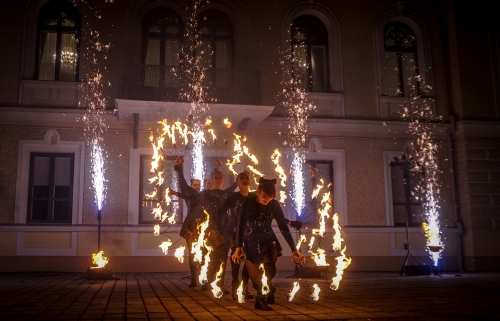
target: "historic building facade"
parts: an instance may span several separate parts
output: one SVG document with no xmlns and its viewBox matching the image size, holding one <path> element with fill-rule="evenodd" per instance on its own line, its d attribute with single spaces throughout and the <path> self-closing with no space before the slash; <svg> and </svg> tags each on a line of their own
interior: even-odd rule
<svg viewBox="0 0 500 321">
<path fill-rule="evenodd" d="M 314 1 L 211 0 L 196 12 L 202 43 L 196 54 L 214 51 L 205 61 L 210 95 L 217 100 L 209 104 L 218 143 L 205 146 L 206 168 L 217 158 L 225 160 L 233 156 L 233 131 L 247 136 L 246 146 L 261 160 L 259 170 L 269 177 L 276 175 L 270 156 L 277 147 L 282 151 L 284 168 L 292 166 L 284 145 L 288 128 L 286 112 L 278 98 L 283 90 L 282 57 L 279 51 L 289 47 L 304 63 L 292 65 L 293 74 L 317 109 L 308 120 L 308 137 L 303 147 L 306 152 L 305 188 L 310 191 L 320 176 L 331 184 L 333 206 L 340 219 L 348 256 L 353 258 L 351 270 L 400 271 L 408 252 L 404 244 L 411 243 L 411 255 L 428 265 L 419 199 L 405 197 L 405 181 L 409 187 L 416 178 L 393 159 L 411 151 L 413 139 L 401 114 L 405 105 L 428 106 L 438 120 L 431 127 L 437 144 L 440 187 L 440 214 L 443 231 L 444 249 L 441 270 L 500 270 L 500 232 L 500 67 L 498 14 L 486 5 L 476 8 L 463 1 L 444 0 L 402 1 Z M 179 95 L 182 84 L 176 73 L 182 68 L 177 55 L 190 20 L 185 11 L 192 4 L 183 0 L 87 0 L 21 0 L 1 3 L 0 37 L 4 50 L 0 51 L 0 154 L 0 245 L 1 271 L 83 271 L 91 265 L 91 254 L 97 251 L 97 214 L 92 183 L 90 146 L 85 142 L 83 116 L 87 113 L 89 73 L 95 66 L 91 60 L 97 32 L 102 44 L 110 44 L 105 61 L 98 52 L 98 66 L 102 73 L 107 107 L 103 117 L 107 130 L 104 136 L 107 159 L 106 177 L 107 195 L 102 212 L 101 245 L 113 271 L 188 271 L 187 263 L 178 264 L 172 250 L 165 256 L 157 246 L 168 237 L 178 246 L 184 242 L 178 235 L 185 209 L 181 209 L 177 224 L 172 224 L 164 235 L 154 236 L 151 206 L 144 197 L 153 150 L 148 136 L 162 118 L 184 120 L 190 107 Z M 287 218 L 304 220 L 303 234 L 309 237 L 317 217 L 309 195 L 304 213 L 297 215 L 289 199 L 284 209 Z M 191 162 L 188 152 L 170 150 L 166 156 L 186 155 L 185 175 L 189 177 Z M 285 250 L 278 262 L 282 268 L 291 269 L 290 252 Z M 331 251 L 331 226 L 321 246 Z M 223 165 L 227 184 L 235 180 Z M 221 122 L 226 116 L 234 125 L 228 129 Z M 334 251 L 327 258 L 334 265 Z"/>
</svg>

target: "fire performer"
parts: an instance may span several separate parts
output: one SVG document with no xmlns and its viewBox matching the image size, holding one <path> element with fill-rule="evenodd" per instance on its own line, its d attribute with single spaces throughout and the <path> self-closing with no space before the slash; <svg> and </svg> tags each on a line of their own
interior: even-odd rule
<svg viewBox="0 0 500 321">
<path fill-rule="evenodd" d="M 218 216 L 218 210 L 226 199 L 236 187 L 236 183 L 225 190 L 222 190 L 224 179 L 224 174 L 217 170 L 222 163 L 219 159 L 215 163 L 215 169 L 211 176 L 210 184 L 205 183 L 205 187 L 212 185 L 212 189 L 207 189 L 201 192 L 193 192 L 193 189 L 188 186 L 182 173 L 182 157 L 177 162 L 176 168 L 181 168 L 178 170 L 179 176 L 179 181 L 181 189 L 181 194 L 169 188 L 168 195 L 175 195 L 184 199 L 188 204 L 188 213 L 183 223 L 180 234 L 186 240 L 190 254 L 190 263 L 193 255 L 193 269 L 191 270 L 192 276 L 190 287 L 196 287 L 196 265 L 194 262 L 194 256 L 191 252 L 192 242 L 196 241 L 198 236 L 198 232 L 197 228 L 204 218 L 204 209 L 210 216 L 210 224 L 208 230 L 208 243 L 214 249 L 211 253 L 209 282 L 203 285 L 202 289 L 208 289 L 208 284 L 215 279 L 215 274 L 218 266 L 226 260 L 228 250 L 223 241 L 222 217 Z M 187 193 L 182 192 L 183 188 Z"/>
<path fill-rule="evenodd" d="M 292 260 L 297 259 L 301 265 L 305 262 L 305 257 L 297 250 L 279 202 L 274 199 L 276 195 L 276 179 L 270 180 L 261 178 L 255 196 L 249 196 L 245 201 L 242 206 L 239 218 L 236 236 L 236 249 L 232 257 L 233 262 L 238 263 L 243 256 L 249 275 L 254 287 L 258 293 L 255 299 L 255 308 L 270 311 L 273 309 L 268 304 L 274 303 L 274 297 L 275 287 L 270 284 L 276 273 L 276 263 L 279 250 L 279 246 L 272 228 L 272 220 L 275 219 L 285 239 L 292 251 Z M 264 265 L 264 270 L 269 283 L 270 292 L 265 296 L 262 292 L 262 279 L 263 273 L 259 267 L 261 263 Z"/>
</svg>

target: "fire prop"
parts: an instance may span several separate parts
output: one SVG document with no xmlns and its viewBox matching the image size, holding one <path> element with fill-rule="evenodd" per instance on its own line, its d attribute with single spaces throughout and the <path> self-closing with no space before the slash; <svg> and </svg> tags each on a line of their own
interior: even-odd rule
<svg viewBox="0 0 500 321">
<path fill-rule="evenodd" d="M 333 217 L 333 228 L 335 232 L 332 247 L 334 251 L 340 251 L 340 255 L 336 258 L 337 262 L 336 271 L 336 276 L 333 277 L 330 286 L 331 290 L 337 290 L 339 287 L 345 269 L 351 264 L 352 260 L 351 258 L 346 258 L 345 254 L 346 246 L 341 250 L 342 243 L 344 240 L 341 235 L 341 228 L 338 222 L 340 218 L 336 212 Z"/>
<path fill-rule="evenodd" d="M 423 227 L 426 238 L 426 248 L 434 266 L 437 267 L 443 251 L 444 245 L 442 241 L 439 214 L 439 186 L 438 177 L 439 171 L 437 163 L 437 155 L 438 147 L 434 140 L 434 136 L 431 130 L 430 120 L 434 119 L 432 111 L 429 105 L 418 106 L 414 103 L 416 96 L 410 104 L 410 106 L 405 107 L 403 117 L 410 119 L 409 130 L 410 134 L 416 138 L 416 144 L 413 156 L 411 160 L 411 170 L 422 174 L 421 182 L 416 188 L 415 192 L 423 194 L 423 203 L 425 220 Z"/>
<path fill-rule="evenodd" d="M 283 169 L 279 164 L 279 159 L 281 156 L 281 154 L 278 149 L 276 149 L 271 157 L 272 162 L 275 164 L 275 172 L 278 173 L 279 178 L 281 187 L 284 189 L 286 188 L 286 181 L 287 177 Z M 280 197 L 279 201 L 284 207 L 287 196 L 286 198 L 286 193 L 284 190 L 280 190 Z"/>
<path fill-rule="evenodd" d="M 244 284 L 243 280 L 242 280 L 237 290 L 237 294 L 238 302 L 240 303 L 244 303 L 246 302 L 246 298 L 244 294 L 243 295 L 244 288 Z"/>
<path fill-rule="evenodd" d="M 175 251 L 174 256 L 178 259 L 179 263 L 183 263 L 184 262 L 184 258 L 185 246 L 179 246 Z"/>
<path fill-rule="evenodd" d="M 264 264 L 260 264 L 259 269 L 261 269 L 263 272 L 261 282 L 262 284 L 261 293 L 264 295 L 268 294 L 270 291 L 269 284 L 268 286 L 268 281 L 267 277 L 265 273 Z"/>
<path fill-rule="evenodd" d="M 295 281 L 293 284 L 293 288 L 290 293 L 287 294 L 287 300 L 291 303 L 294 298 L 295 294 L 297 293 L 300 288 L 299 282 Z"/>
<path fill-rule="evenodd" d="M 219 271 L 217 272 L 215 280 L 211 283 L 212 291 L 214 297 L 219 299 L 223 296 L 223 292 L 219 286 L 218 287 L 218 283 L 221 279 L 222 274 L 224 271 L 223 266 L 223 262 L 220 266 Z"/>
<path fill-rule="evenodd" d="M 281 83 L 283 89 L 278 98 L 287 114 L 288 118 L 288 134 L 285 144 L 291 148 L 290 154 L 292 158 L 291 170 L 293 187 L 292 190 L 292 198 L 296 212 L 300 215 L 305 204 L 303 173 L 303 166 L 305 159 L 305 155 L 302 149 L 307 137 L 307 120 L 311 112 L 316 110 L 316 106 L 307 102 L 307 92 L 299 77 L 294 76 L 293 69 L 299 66 L 307 66 L 307 63 L 302 56 L 294 53 L 301 51 L 297 48 L 292 49 L 291 46 L 281 53 L 282 57 L 281 63 L 283 76 Z M 294 47 L 298 47 L 305 50 L 303 42 L 299 44 L 294 44 Z"/>
<path fill-rule="evenodd" d="M 320 289 L 318 285 L 316 284 L 313 285 L 314 290 L 312 294 L 311 292 L 310 299 L 313 301 L 318 301 L 319 299 L 319 295 Z"/>
<path fill-rule="evenodd" d="M 98 253 L 92 254 L 92 258 L 93 264 L 94 264 L 98 267 L 96 268 L 102 268 L 106 265 L 108 264 L 108 259 L 103 255 L 103 251 L 99 251 Z"/>
<path fill-rule="evenodd" d="M 235 155 L 232 156 L 232 160 L 227 160 L 226 164 L 231 172 L 235 175 L 238 174 L 234 168 L 235 165 L 241 163 L 241 157 L 245 155 L 250 161 L 252 165 L 247 165 L 248 169 L 255 174 L 254 177 L 255 183 L 258 184 L 258 179 L 256 178 L 265 176 L 253 166 L 259 165 L 259 162 L 255 155 L 250 152 L 247 146 L 242 145 L 241 141 L 241 136 L 234 133 L 232 134 L 235 136 L 234 141 L 234 149 Z M 246 142 L 246 137 L 243 135 L 243 142 Z"/>
<path fill-rule="evenodd" d="M 169 254 L 168 253 L 169 248 L 172 244 L 172 242 L 173 241 L 169 240 L 167 241 L 161 242 L 163 243 L 159 246 L 162 250 L 165 255 Z"/>
</svg>

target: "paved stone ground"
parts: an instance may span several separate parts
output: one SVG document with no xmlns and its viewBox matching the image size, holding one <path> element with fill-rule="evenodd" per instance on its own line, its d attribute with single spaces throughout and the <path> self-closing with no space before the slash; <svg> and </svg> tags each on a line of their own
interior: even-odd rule
<svg viewBox="0 0 500 321">
<path fill-rule="evenodd" d="M 301 280 L 301 289 L 291 303 L 285 299 L 291 287 L 292 278 L 286 278 L 292 272 L 279 272 L 274 284 L 278 287 L 273 312 L 266 312 L 254 309 L 253 300 L 242 305 L 232 301 L 229 294 L 220 299 L 214 299 L 210 291 L 202 291 L 198 288 L 192 289 L 188 287 L 189 279 L 182 279 L 187 273 L 144 273 L 114 274 L 114 279 L 103 281 L 87 281 L 85 273 L 0 273 L 0 320 L 225 320 L 500 320 L 500 273 L 480 273 L 444 274 L 440 276 L 400 276 L 396 273 L 368 273 L 347 271 L 337 291 L 329 289 L 328 280 L 315 279 Z M 309 296 L 313 282 L 319 283 L 321 289 L 319 302 L 310 301 Z"/>
</svg>

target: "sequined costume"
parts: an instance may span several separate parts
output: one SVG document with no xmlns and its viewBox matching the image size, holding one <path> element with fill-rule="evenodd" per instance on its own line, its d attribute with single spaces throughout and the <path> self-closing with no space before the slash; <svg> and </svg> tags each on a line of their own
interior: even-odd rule
<svg viewBox="0 0 500 321">
<path fill-rule="evenodd" d="M 236 247 L 242 247 L 248 261 L 258 265 L 262 260 L 264 254 L 270 250 L 274 250 L 279 251 L 280 247 L 272 228 L 272 220 L 275 219 L 283 236 L 293 252 L 297 249 L 289 229 L 281 207 L 278 201 L 273 200 L 267 205 L 263 205 L 257 202 L 257 196 L 253 195 L 248 197 L 242 206 L 239 217 L 236 241 Z"/>
</svg>

